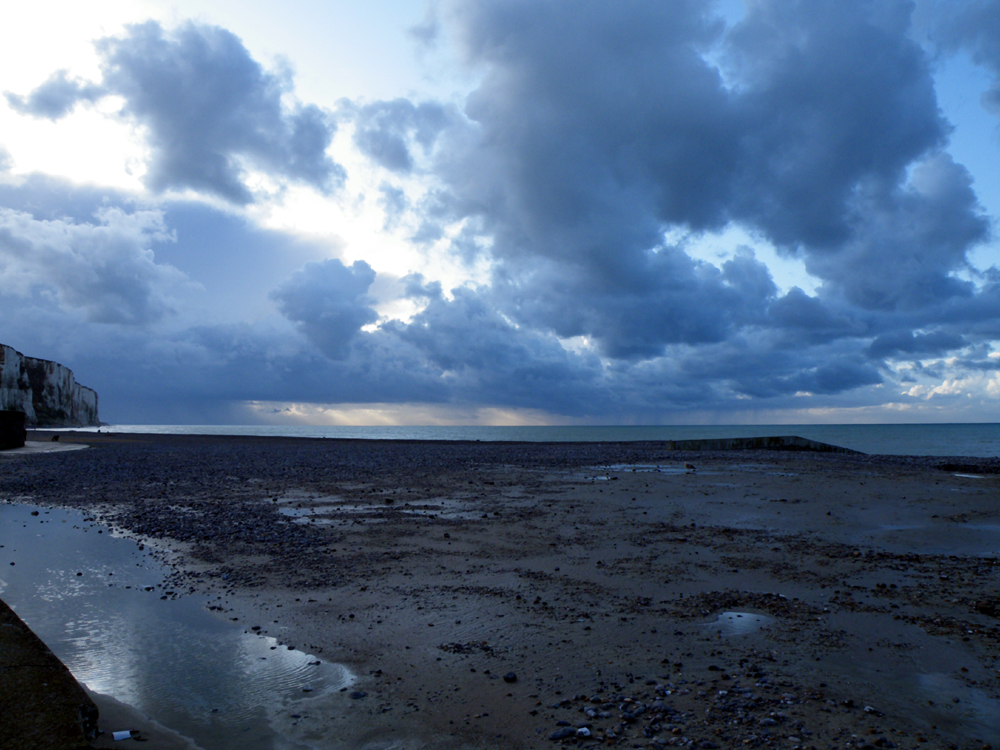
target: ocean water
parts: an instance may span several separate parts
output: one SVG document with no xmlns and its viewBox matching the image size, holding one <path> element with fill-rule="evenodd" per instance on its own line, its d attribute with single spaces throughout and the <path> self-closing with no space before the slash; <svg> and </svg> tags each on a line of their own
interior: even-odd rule
<svg viewBox="0 0 1000 750">
<path fill-rule="evenodd" d="M 168 434 L 241 435 L 391 440 L 457 440 L 557 442 L 674 440 L 794 435 L 871 454 L 932 456 L 1000 457 L 1000 423 L 952 423 L 948 424 L 841 424 L 819 425 L 605 426 L 347 426 L 275 425 L 114 425 L 87 429 L 91 431 Z"/>
</svg>

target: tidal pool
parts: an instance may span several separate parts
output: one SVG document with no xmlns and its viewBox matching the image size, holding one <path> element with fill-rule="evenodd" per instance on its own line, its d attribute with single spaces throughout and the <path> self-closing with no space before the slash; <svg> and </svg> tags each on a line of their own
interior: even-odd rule
<svg viewBox="0 0 1000 750">
<path fill-rule="evenodd" d="M 740 636 L 749 634 L 773 623 L 774 619 L 766 615 L 744 612 L 731 612 L 727 611 L 719 614 L 715 621 L 704 623 L 704 627 L 725 636 Z"/>
<path fill-rule="evenodd" d="M 105 527 L 86 521 L 80 512 L 0 503 L 0 595 L 87 687 L 135 707 L 155 720 L 211 750 L 299 750 L 309 747 L 276 734 L 268 719 L 276 713 L 293 711 L 296 705 L 351 685 L 355 677 L 342 665 L 324 662 L 312 655 L 280 646 L 274 639 L 253 634 L 206 611 L 207 597 L 193 595 L 174 598 L 164 583 L 168 571 L 133 540 L 113 536 Z"/>
</svg>

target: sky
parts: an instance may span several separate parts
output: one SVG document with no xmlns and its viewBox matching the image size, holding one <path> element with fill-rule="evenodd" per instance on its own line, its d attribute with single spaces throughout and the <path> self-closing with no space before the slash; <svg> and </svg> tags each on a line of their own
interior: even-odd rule
<svg viewBox="0 0 1000 750">
<path fill-rule="evenodd" d="M 103 421 L 142 424 L 725 424 L 1000 421 L 1000 169 L 1000 0 L 429 0 L 215 0 L 94 0 L 85 4 L 40 1 L 6 9 L 0 32 L 0 341 L 30 356 L 60 361 L 99 394 Z"/>
</svg>

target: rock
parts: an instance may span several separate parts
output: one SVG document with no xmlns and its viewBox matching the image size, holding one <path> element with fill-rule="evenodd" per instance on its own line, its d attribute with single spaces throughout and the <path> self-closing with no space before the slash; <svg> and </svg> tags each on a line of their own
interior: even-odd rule
<svg viewBox="0 0 1000 750">
<path fill-rule="evenodd" d="M 571 738 L 577 736 L 577 730 L 572 727 L 564 727 L 555 731 L 549 735 L 549 739 L 555 741 Z"/>
<path fill-rule="evenodd" d="M 504 682 L 509 683 L 515 683 L 517 680 L 517 676 L 515 672 L 511 671 L 503 675 Z"/>
<path fill-rule="evenodd" d="M 365 698 L 367 694 L 362 691 L 352 691 L 349 697 L 352 699 L 357 700 Z"/>
</svg>

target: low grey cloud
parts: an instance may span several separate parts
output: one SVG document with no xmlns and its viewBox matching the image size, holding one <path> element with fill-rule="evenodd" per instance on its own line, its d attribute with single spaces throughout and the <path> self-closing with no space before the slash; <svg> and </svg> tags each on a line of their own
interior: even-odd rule
<svg viewBox="0 0 1000 750">
<path fill-rule="evenodd" d="M 75 78 L 69 78 L 67 70 L 59 70 L 27 96 L 18 95 L 11 92 L 5 92 L 5 97 L 9 105 L 15 110 L 25 114 L 56 120 L 67 114 L 80 102 L 95 102 L 107 93 L 101 86 Z"/>
</svg>

